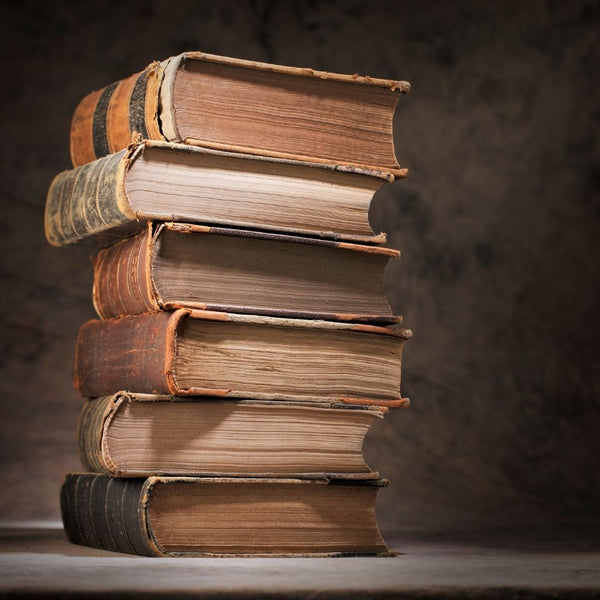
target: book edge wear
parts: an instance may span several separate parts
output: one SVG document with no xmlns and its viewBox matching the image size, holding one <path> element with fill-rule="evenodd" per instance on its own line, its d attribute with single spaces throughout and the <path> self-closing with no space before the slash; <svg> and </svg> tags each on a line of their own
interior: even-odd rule
<svg viewBox="0 0 600 600">
<path fill-rule="evenodd" d="M 274 408 L 295 409 L 324 412 L 325 416 L 332 411 L 362 411 L 373 420 L 384 418 L 388 411 L 385 406 L 353 405 L 298 402 L 226 399 L 205 397 L 187 398 L 175 396 L 151 394 L 140 394 L 124 391 L 110 395 L 86 399 L 82 407 L 78 422 L 77 434 L 79 459 L 85 470 L 94 473 L 103 473 L 115 477 L 146 477 L 153 475 L 171 476 L 183 473 L 175 473 L 157 468 L 152 471 L 120 467 L 112 458 L 108 437 L 109 431 L 114 420 L 133 403 L 152 405 L 162 404 L 167 406 L 177 404 L 198 404 L 198 414 L 202 414 L 202 405 L 212 405 L 216 402 L 227 405 L 231 408 L 238 406 L 258 406 L 270 411 Z M 286 477 L 305 478 L 326 477 L 335 472 L 343 472 L 347 476 L 370 479 L 379 477 L 378 472 L 374 471 L 364 462 L 364 470 L 345 471 L 341 469 L 293 471 L 271 471 L 261 470 L 259 475 L 277 478 Z M 238 472 L 198 469 L 193 474 L 188 468 L 185 474 L 196 476 L 258 476 L 258 472 L 252 472 L 247 469 Z M 365 429 L 365 437 L 372 424 Z"/>
<path fill-rule="evenodd" d="M 363 480 L 341 477 L 302 479 L 281 479 L 246 477 L 171 477 L 153 476 L 146 478 L 135 478 L 121 479 L 95 473 L 67 473 L 63 478 L 60 493 L 60 507 L 63 526 L 70 543 L 104 550 L 144 556 L 235 557 L 268 556 L 272 557 L 327 556 L 394 556 L 394 552 L 387 547 L 376 524 L 380 548 L 365 552 L 347 552 L 285 553 L 281 552 L 221 554 L 201 551 L 179 552 L 164 551 L 155 537 L 148 513 L 154 487 L 161 484 L 182 483 L 189 485 L 240 483 L 251 485 L 260 485 L 265 483 L 309 485 L 345 485 L 384 487 L 389 483 L 384 479 Z"/>
<path fill-rule="evenodd" d="M 342 74 L 315 70 L 310 68 L 284 66 L 242 59 L 219 56 L 197 51 L 183 53 L 161 61 L 154 61 L 143 70 L 85 96 L 75 110 L 71 123 L 70 152 L 73 166 L 79 166 L 100 157 L 123 149 L 133 141 L 140 139 L 148 139 L 190 143 L 227 151 L 257 153 L 279 157 L 301 157 L 296 155 L 227 144 L 211 144 L 205 141 L 181 137 L 176 122 L 172 99 L 175 75 L 185 61 L 207 61 L 246 69 L 272 72 L 294 77 L 301 77 L 385 88 L 398 95 L 410 92 L 409 82 L 367 76 Z"/>
<path fill-rule="evenodd" d="M 136 384 L 130 388 L 143 393 L 168 394 L 180 396 L 211 396 L 223 398 L 251 398 L 263 400 L 279 399 L 284 400 L 382 406 L 400 408 L 408 407 L 410 399 L 401 397 L 398 390 L 398 398 L 342 397 L 276 394 L 256 392 L 251 394 L 230 389 L 180 388 L 174 370 L 176 358 L 176 333 L 181 322 L 187 318 L 218 322 L 260 324 L 282 327 L 340 330 L 389 336 L 405 341 L 412 337 L 411 330 L 356 323 L 349 323 L 278 318 L 261 315 L 246 315 L 193 310 L 181 308 L 172 312 L 164 311 L 104 320 L 91 319 L 81 326 L 75 351 L 74 386 L 83 397 L 92 397 L 112 394 L 125 387 L 123 379 L 125 372 L 129 381 Z M 115 354 L 116 338 L 122 346 L 120 355 Z M 143 340 L 144 347 L 136 347 L 136 340 Z M 144 352 L 144 348 L 151 348 L 153 352 Z"/>
<path fill-rule="evenodd" d="M 106 156 L 77 168 L 59 173 L 52 181 L 47 194 L 44 223 L 46 239 L 52 246 L 62 246 L 79 243 L 95 236 L 101 237 L 108 232 L 112 234 L 104 243 L 111 243 L 121 237 L 125 237 L 139 230 L 138 217 L 129 205 L 125 190 L 125 175 L 132 155 L 129 149 Z"/>
<path fill-rule="evenodd" d="M 142 231 L 146 226 L 147 221 L 166 221 L 179 220 L 172 213 L 158 214 L 133 210 L 126 192 L 126 174 L 146 150 L 164 150 L 175 153 L 180 152 L 199 156 L 210 155 L 219 158 L 251 161 L 265 165 L 288 165 L 294 169 L 311 168 L 371 178 L 380 182 L 379 186 L 406 175 L 406 170 L 397 173 L 381 170 L 375 170 L 359 165 L 326 164 L 229 152 L 160 141 L 146 140 L 131 145 L 126 149 L 56 175 L 50 185 L 46 200 L 44 223 L 46 239 L 51 245 L 58 246 L 86 243 L 102 247 L 110 245 L 121 239 Z M 222 226 L 231 226 L 242 229 L 262 229 L 285 232 L 298 235 L 369 244 L 381 244 L 387 239 L 384 233 L 322 231 L 275 226 L 251 222 L 241 214 L 240 221 L 232 224 L 223 221 Z M 198 223 L 207 224 L 199 217 Z"/>
<path fill-rule="evenodd" d="M 144 501 L 148 485 L 147 481 L 142 479 L 115 479 L 106 475 L 69 473 L 64 476 L 61 488 L 60 505 L 63 524 L 68 540 L 75 544 L 112 551 L 148 556 L 156 556 L 160 554 L 147 529 Z"/>
<path fill-rule="evenodd" d="M 160 251 L 160 241 L 165 233 L 198 236 L 217 236 L 223 239 L 268 241 L 303 246 L 318 246 L 338 252 L 350 251 L 350 255 L 357 253 L 380 256 L 382 260 L 399 259 L 400 252 L 391 248 L 266 232 L 206 226 L 184 223 L 156 222 L 149 221 L 145 230 L 133 236 L 119 241 L 109 247 L 101 249 L 93 256 L 94 273 L 92 295 L 94 309 L 101 319 L 106 319 L 161 310 L 172 310 L 183 308 L 233 313 L 261 314 L 282 317 L 352 322 L 362 322 L 386 325 L 402 323 L 402 316 L 393 314 L 381 285 L 380 293 L 387 302 L 387 312 L 322 312 L 307 309 L 301 310 L 279 308 L 268 303 L 258 306 L 250 304 L 212 304 L 205 299 L 191 300 L 184 297 L 167 301 L 161 295 L 153 266 Z"/>
</svg>

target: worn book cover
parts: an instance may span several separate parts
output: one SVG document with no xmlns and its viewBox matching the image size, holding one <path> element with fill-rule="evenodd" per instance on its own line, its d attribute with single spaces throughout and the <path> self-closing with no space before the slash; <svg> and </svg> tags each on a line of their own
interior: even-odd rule
<svg viewBox="0 0 600 600">
<path fill-rule="evenodd" d="M 78 166 L 123 149 L 137 138 L 189 143 L 217 149 L 315 161 L 356 163 L 389 170 L 398 168 L 393 139 L 393 114 L 400 95 L 408 92 L 411 86 L 406 82 L 365 76 L 337 74 L 310 69 L 269 64 L 196 52 L 187 52 L 163 61 L 153 63 L 141 72 L 88 94 L 80 103 L 73 116 L 70 141 L 73 166 Z"/>
<path fill-rule="evenodd" d="M 179 309 L 172 312 L 164 311 L 104 320 L 91 320 L 81 326 L 78 338 L 74 373 L 76 387 L 83 396 L 93 397 L 113 394 L 120 390 L 175 395 L 207 395 L 220 397 L 337 402 L 397 406 L 407 404 L 400 394 L 401 359 L 404 342 L 412 336 L 410 330 L 362 324 L 271 317 Z"/>
<path fill-rule="evenodd" d="M 46 200 L 45 229 L 48 242 L 58 246 L 86 242 L 104 246 L 143 230 L 148 220 L 177 221 L 251 229 L 276 231 L 350 241 L 379 243 L 385 240 L 384 234 L 374 232 L 369 222 L 369 208 L 376 190 L 403 174 L 365 169 L 354 165 L 322 164 L 225 152 L 180 144 L 147 141 L 57 175 L 51 183 Z"/>
<path fill-rule="evenodd" d="M 393 314 L 383 289 L 384 273 L 390 259 L 399 259 L 399 251 L 384 247 L 354 244 L 307 237 L 177 223 L 149 223 L 146 231 L 101 250 L 94 258 L 93 304 L 98 315 L 103 319 L 158 310 L 185 307 L 218 311 L 316 319 L 382 323 L 399 323 L 402 317 Z"/>
<path fill-rule="evenodd" d="M 382 537 L 376 523 L 375 502 L 378 491 L 388 481 L 345 478 L 318 478 L 312 479 L 155 477 L 119 479 L 100 474 L 66 474 L 61 489 L 61 514 L 67 537 L 72 543 L 113 551 L 149 556 L 298 556 L 391 555 Z"/>
<path fill-rule="evenodd" d="M 88 471 L 123 477 L 162 475 L 233 475 L 287 477 L 325 476 L 334 473 L 352 474 L 357 477 L 372 478 L 378 476 L 367 464 L 363 455 L 363 442 L 372 424 L 384 417 L 388 409 L 381 406 L 254 400 L 225 400 L 221 398 L 165 396 L 120 392 L 114 395 L 86 400 L 81 411 L 78 430 L 79 452 L 82 464 Z"/>
</svg>

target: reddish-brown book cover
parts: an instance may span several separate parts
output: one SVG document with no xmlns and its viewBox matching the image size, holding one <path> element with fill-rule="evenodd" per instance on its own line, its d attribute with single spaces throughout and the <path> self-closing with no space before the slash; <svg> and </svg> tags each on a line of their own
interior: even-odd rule
<svg viewBox="0 0 600 600">
<path fill-rule="evenodd" d="M 364 76 L 339 74 L 218 56 L 200 52 L 187 52 L 160 62 L 154 62 L 142 71 L 87 95 L 80 103 L 73 116 L 71 131 L 71 158 L 75 167 L 122 149 L 138 138 L 195 144 L 217 149 L 305 160 L 356 163 L 388 169 L 399 168 L 394 149 L 392 118 L 399 96 L 408 92 L 411 86 L 406 82 Z"/>
<path fill-rule="evenodd" d="M 404 342 L 412 335 L 410 330 L 367 325 L 178 309 L 172 312 L 163 311 L 106 320 L 90 320 L 80 328 L 76 352 L 75 386 L 84 397 L 109 395 L 125 389 L 141 393 L 184 395 L 210 395 L 224 397 L 340 402 L 389 406 L 404 406 L 408 402 L 400 396 L 401 357 Z"/>
<path fill-rule="evenodd" d="M 101 250 L 94 258 L 93 302 L 98 315 L 104 319 L 159 310 L 186 307 L 206 310 L 314 319 L 392 324 L 401 322 L 402 318 L 393 314 L 383 290 L 384 271 L 390 259 L 399 259 L 399 251 L 387 248 L 306 237 L 178 223 L 149 223 L 146 231 Z"/>
</svg>

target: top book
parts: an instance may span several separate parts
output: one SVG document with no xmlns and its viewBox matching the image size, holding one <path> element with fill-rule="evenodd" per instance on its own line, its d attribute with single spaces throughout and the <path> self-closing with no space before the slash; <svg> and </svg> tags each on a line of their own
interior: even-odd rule
<svg viewBox="0 0 600 600">
<path fill-rule="evenodd" d="M 363 165 L 368 167 L 389 170 L 399 168 L 393 142 L 393 115 L 400 95 L 409 92 L 410 83 L 355 75 L 346 75 L 217 56 L 199 52 L 187 52 L 160 62 L 154 62 L 141 72 L 87 95 L 79 104 L 72 119 L 70 146 L 73 165 L 79 166 L 127 147 L 133 140 L 146 139 L 188 143 L 215 149 L 276 157 Z"/>
</svg>

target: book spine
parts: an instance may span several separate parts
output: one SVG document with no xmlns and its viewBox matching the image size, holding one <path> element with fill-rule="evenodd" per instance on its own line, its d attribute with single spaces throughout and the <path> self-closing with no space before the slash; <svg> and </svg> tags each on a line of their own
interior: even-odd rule
<svg viewBox="0 0 600 600">
<path fill-rule="evenodd" d="M 126 151 L 122 151 L 69 171 L 64 171 L 56 176 L 50 186 L 47 197 L 45 215 L 45 231 L 48 242 L 56 247 L 78 242 L 92 235 L 97 235 L 116 227 L 123 226 L 134 219 L 135 215 L 128 207 L 124 186 L 124 177 L 126 162 Z"/>
<path fill-rule="evenodd" d="M 97 473 L 105 473 L 116 475 L 108 466 L 103 453 L 103 441 L 105 426 L 114 414 L 118 406 L 120 395 L 112 395 L 86 400 L 81 411 L 78 424 L 78 452 L 81 464 L 86 471 Z"/>
<path fill-rule="evenodd" d="M 131 315 L 160 310 L 160 305 L 152 280 L 151 265 L 152 247 L 154 238 L 150 224 L 145 232 L 117 243 L 110 247 L 99 252 L 94 259 L 93 305 L 98 315 L 103 319 L 126 315 Z"/>
<path fill-rule="evenodd" d="M 102 321 L 92 319 L 81 326 L 77 340 L 74 375 L 76 389 L 84 396 L 95 397 L 113 394 L 120 390 L 129 389 L 141 393 L 164 394 L 176 394 L 177 390 L 172 379 L 172 363 L 174 358 L 175 330 L 178 320 L 189 311 L 163 311 Z"/>
<path fill-rule="evenodd" d="M 162 71 L 160 63 L 156 62 L 150 65 L 143 71 L 85 96 L 76 109 L 72 118 L 70 138 L 70 149 L 73 166 L 80 166 L 103 156 L 119 151 L 138 139 L 164 139 L 160 131 L 158 120 L 159 89 Z"/>
<path fill-rule="evenodd" d="M 73 543 L 107 550 L 147 556 L 156 556 L 155 547 L 147 531 L 144 510 L 145 479 L 116 479 L 100 474 L 66 474 L 61 489 L 61 511 L 63 523 L 68 539 Z"/>
</svg>

